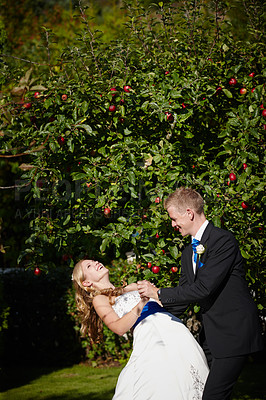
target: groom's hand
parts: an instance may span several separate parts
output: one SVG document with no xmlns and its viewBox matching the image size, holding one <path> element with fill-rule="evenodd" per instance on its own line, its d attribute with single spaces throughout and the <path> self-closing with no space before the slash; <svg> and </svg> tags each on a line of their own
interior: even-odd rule
<svg viewBox="0 0 266 400">
<path fill-rule="evenodd" d="M 138 281 L 137 284 L 138 290 L 141 297 L 146 297 L 155 299 L 157 301 L 159 300 L 158 297 L 157 293 L 159 289 L 155 287 L 156 286 L 148 281 L 144 280 L 145 281 Z"/>
</svg>

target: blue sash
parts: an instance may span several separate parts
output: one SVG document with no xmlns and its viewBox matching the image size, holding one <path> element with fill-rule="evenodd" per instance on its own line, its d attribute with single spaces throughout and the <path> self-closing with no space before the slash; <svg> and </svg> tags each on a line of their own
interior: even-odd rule
<svg viewBox="0 0 266 400">
<path fill-rule="evenodd" d="M 140 322 L 148 316 L 155 313 L 160 312 L 167 312 L 167 310 L 162 307 L 155 301 L 149 301 L 144 307 L 142 311 L 140 316 L 135 323 L 132 328 L 134 329 Z"/>
</svg>

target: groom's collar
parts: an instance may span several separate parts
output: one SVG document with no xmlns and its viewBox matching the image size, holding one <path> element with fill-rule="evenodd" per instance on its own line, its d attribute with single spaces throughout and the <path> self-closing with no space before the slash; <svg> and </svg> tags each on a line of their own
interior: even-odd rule
<svg viewBox="0 0 266 400">
<path fill-rule="evenodd" d="M 193 239 L 194 238 L 198 240 L 200 241 L 205 230 L 209 222 L 207 219 L 201 226 L 197 232 L 195 236 L 195 237 L 192 236 L 192 241 Z"/>
</svg>

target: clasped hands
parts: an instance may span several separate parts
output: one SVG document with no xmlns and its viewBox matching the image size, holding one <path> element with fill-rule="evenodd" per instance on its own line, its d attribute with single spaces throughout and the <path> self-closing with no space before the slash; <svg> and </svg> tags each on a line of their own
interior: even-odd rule
<svg viewBox="0 0 266 400">
<path fill-rule="evenodd" d="M 137 284 L 138 291 L 141 297 L 142 298 L 146 297 L 147 298 L 152 298 L 158 301 L 158 297 L 157 293 L 158 289 L 155 285 L 148 281 L 144 280 L 142 281 L 138 281 Z"/>
</svg>

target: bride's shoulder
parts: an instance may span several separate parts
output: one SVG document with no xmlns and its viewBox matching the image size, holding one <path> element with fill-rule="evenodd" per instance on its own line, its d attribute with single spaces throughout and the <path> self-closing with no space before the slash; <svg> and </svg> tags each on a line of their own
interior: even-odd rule
<svg viewBox="0 0 266 400">
<path fill-rule="evenodd" d="M 93 306 L 96 307 L 98 306 L 110 304 L 109 299 L 109 297 L 104 295 L 98 294 L 100 295 L 98 295 L 94 297 L 92 303 L 93 301 Z"/>
</svg>

